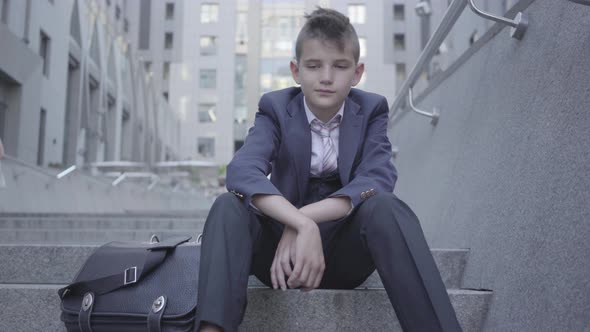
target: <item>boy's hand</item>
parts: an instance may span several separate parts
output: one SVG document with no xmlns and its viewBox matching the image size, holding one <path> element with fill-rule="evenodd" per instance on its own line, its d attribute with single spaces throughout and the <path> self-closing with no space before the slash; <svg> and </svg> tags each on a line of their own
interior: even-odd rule
<svg viewBox="0 0 590 332">
<path fill-rule="evenodd" d="M 292 272 L 291 266 L 291 262 L 295 262 L 294 255 L 295 257 L 295 241 L 297 236 L 297 232 L 293 227 L 285 226 L 283 233 L 278 245 L 271 268 L 271 278 L 273 289 L 279 289 L 286 290 L 287 288 L 285 275 L 290 276 Z"/>
<path fill-rule="evenodd" d="M 325 268 L 325 264 L 321 239 L 319 229 L 316 223 L 309 218 L 310 222 L 304 223 L 297 231 L 297 235 L 295 242 L 294 268 L 289 277 L 287 283 L 290 288 L 302 287 L 306 290 L 310 290 L 319 287 Z"/>
</svg>

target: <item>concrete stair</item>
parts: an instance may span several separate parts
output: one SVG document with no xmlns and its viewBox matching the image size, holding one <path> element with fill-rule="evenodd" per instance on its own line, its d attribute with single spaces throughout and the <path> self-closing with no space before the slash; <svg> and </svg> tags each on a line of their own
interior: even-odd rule
<svg viewBox="0 0 590 332">
<path fill-rule="evenodd" d="M 201 232 L 204 221 L 204 215 L 141 215 L 137 214 L 97 215 L 46 215 L 2 214 L 0 218 L 0 302 L 4 308 L 0 314 L 0 331 L 66 331 L 59 319 L 60 310 L 57 289 L 69 283 L 85 260 L 99 244 L 114 240 L 134 240 L 147 241 L 152 233 L 157 233 L 161 239 L 174 235 L 191 235 L 195 238 Z M 401 331 L 378 274 L 374 273 L 365 283 L 355 290 L 315 290 L 311 292 L 302 292 L 298 290 L 278 291 L 270 290 L 254 277 L 250 277 L 248 307 L 241 331 Z M 492 292 L 460 289 L 461 281 L 470 251 L 461 249 L 432 250 L 433 254 L 461 323 L 465 331 L 479 331 L 485 319 L 492 296 Z M 13 234 L 12 240 L 4 241 L 6 234 Z"/>
<path fill-rule="evenodd" d="M 102 214 L 0 214 L 0 243 L 69 243 L 100 244 L 112 241 L 141 241 L 148 240 L 152 234 L 157 234 L 161 237 L 181 235 L 198 235 L 202 230 L 205 222 L 206 212 L 200 211 L 196 211 L 189 213 L 171 213 L 159 215 L 152 213 Z"/>
</svg>

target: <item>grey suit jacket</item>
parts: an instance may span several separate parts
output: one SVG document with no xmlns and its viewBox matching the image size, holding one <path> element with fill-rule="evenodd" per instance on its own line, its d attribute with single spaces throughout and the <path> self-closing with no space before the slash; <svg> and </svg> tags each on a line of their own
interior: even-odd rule
<svg viewBox="0 0 590 332">
<path fill-rule="evenodd" d="M 253 196 L 257 194 L 269 194 L 282 195 L 298 208 L 302 206 L 310 175 L 311 151 L 311 130 L 305 113 L 302 89 L 293 87 L 268 93 L 261 97 L 254 125 L 250 130 L 243 146 L 236 154 L 228 166 L 226 184 L 228 190 L 243 199 L 244 205 L 249 206 Z M 382 96 L 353 88 L 346 99 L 343 118 L 340 126 L 338 167 L 342 188 L 329 197 L 346 196 L 350 198 L 354 207 L 364 200 L 380 192 L 392 192 L 397 178 L 397 173 L 391 161 L 391 145 L 387 136 L 388 110 L 387 100 Z"/>
</svg>

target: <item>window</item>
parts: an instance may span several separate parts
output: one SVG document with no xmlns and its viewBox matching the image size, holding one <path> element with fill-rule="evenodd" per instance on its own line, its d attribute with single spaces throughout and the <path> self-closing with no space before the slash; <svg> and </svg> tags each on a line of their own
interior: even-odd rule
<svg viewBox="0 0 590 332">
<path fill-rule="evenodd" d="M 201 69 L 200 72 L 200 88 L 209 89 L 215 89 L 216 87 L 216 70 L 214 69 Z"/>
<path fill-rule="evenodd" d="M 405 42 L 405 35 L 403 34 L 394 34 L 394 50 L 405 50 L 406 47 Z"/>
<path fill-rule="evenodd" d="M 145 72 L 147 73 L 151 72 L 151 70 L 152 62 L 150 61 L 146 61 L 144 62 Z"/>
<path fill-rule="evenodd" d="M 8 24 L 9 10 L 9 0 L 2 0 L 2 7 L 0 8 L 1 12 L 1 22 L 5 24 Z"/>
<path fill-rule="evenodd" d="M 200 39 L 200 54 L 203 55 L 216 55 L 217 51 L 216 38 L 215 36 L 201 36 Z"/>
<path fill-rule="evenodd" d="M 165 13 L 166 20 L 173 20 L 174 18 L 174 3 L 167 3 L 166 6 L 166 15 Z"/>
<path fill-rule="evenodd" d="M 125 17 L 123 24 L 124 33 L 125 32 L 129 32 L 129 20 L 126 18 Z"/>
<path fill-rule="evenodd" d="M 166 32 L 165 35 L 165 41 L 164 45 L 165 49 L 172 49 L 173 45 L 173 33 L 169 32 Z"/>
<path fill-rule="evenodd" d="M 39 54 L 41 57 L 43 61 L 43 74 L 47 77 L 49 77 L 50 62 L 50 39 L 42 30 L 40 33 L 40 41 Z"/>
<path fill-rule="evenodd" d="M 163 75 L 163 80 L 168 80 L 170 75 L 170 62 L 167 61 L 163 63 L 163 72 L 162 77 Z"/>
<path fill-rule="evenodd" d="M 215 153 L 215 139 L 211 137 L 199 137 L 197 140 L 198 150 L 198 154 L 202 156 L 203 157 L 214 157 Z"/>
<path fill-rule="evenodd" d="M 397 63 L 395 64 L 396 76 L 397 82 L 400 83 L 406 80 L 406 67 L 405 63 Z"/>
<path fill-rule="evenodd" d="M 37 165 L 42 166 L 44 163 L 45 142 L 46 122 L 46 113 L 47 113 L 45 109 L 41 109 L 40 115 L 38 143 L 37 160 Z"/>
<path fill-rule="evenodd" d="M 218 4 L 208 3 L 203 3 L 201 6 L 201 23 L 214 23 L 218 21 L 219 8 Z"/>
<path fill-rule="evenodd" d="M 360 4 L 356 4 L 354 5 L 349 5 L 348 8 L 348 15 L 351 23 L 356 24 L 364 24 L 366 20 L 366 9 L 365 5 Z"/>
<path fill-rule="evenodd" d="M 205 103 L 201 104 L 199 104 L 198 117 L 198 121 L 201 123 L 207 123 L 216 122 L 215 104 Z"/>
<path fill-rule="evenodd" d="M 121 16 L 121 11 L 120 6 L 117 5 L 115 8 L 115 14 L 116 20 L 119 20 Z"/>
<path fill-rule="evenodd" d="M 169 92 L 163 92 L 163 94 L 162 94 L 164 99 L 167 101 L 169 100 Z"/>
<path fill-rule="evenodd" d="M 393 7 L 393 17 L 395 21 L 404 21 L 405 19 L 405 6 L 402 4 L 394 4 Z"/>
<path fill-rule="evenodd" d="M 360 56 L 360 58 L 364 58 L 366 55 L 366 51 L 367 47 L 366 43 L 367 41 L 365 37 L 359 37 Z"/>
</svg>

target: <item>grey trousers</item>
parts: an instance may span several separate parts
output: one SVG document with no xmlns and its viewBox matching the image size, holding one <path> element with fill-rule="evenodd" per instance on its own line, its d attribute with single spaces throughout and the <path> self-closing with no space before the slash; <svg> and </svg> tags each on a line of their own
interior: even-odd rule
<svg viewBox="0 0 590 332">
<path fill-rule="evenodd" d="M 326 266 L 320 289 L 352 289 L 360 285 L 376 268 L 392 305 L 404 331 L 461 331 L 457 318 L 416 216 L 408 206 L 392 194 L 378 194 L 366 200 L 347 217 L 338 221 L 319 224 Z M 204 321 L 220 326 L 226 331 L 236 331 L 243 318 L 246 306 L 248 275 L 253 274 L 270 287 L 270 269 L 278 243 L 282 234 L 283 225 L 269 218 L 258 215 L 248 208 L 233 194 L 227 193 L 219 196 L 210 210 L 203 233 L 196 329 Z"/>
</svg>

